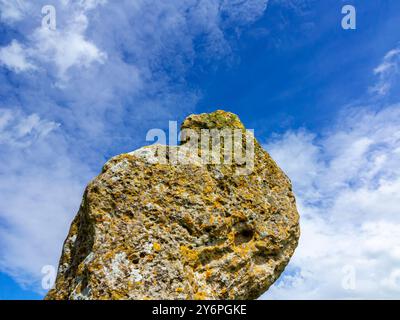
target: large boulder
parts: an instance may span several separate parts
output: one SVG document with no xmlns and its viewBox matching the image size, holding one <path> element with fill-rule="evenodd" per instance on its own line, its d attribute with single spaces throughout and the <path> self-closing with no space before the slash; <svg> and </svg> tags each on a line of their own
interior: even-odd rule
<svg viewBox="0 0 400 320">
<path fill-rule="evenodd" d="M 201 161 L 199 149 L 187 139 L 179 146 L 154 145 L 114 157 L 106 163 L 100 175 L 87 186 L 80 209 L 72 224 L 64 245 L 55 286 L 47 295 L 47 299 L 256 299 L 271 286 L 285 268 L 297 245 L 299 236 L 299 218 L 290 181 L 269 155 L 251 135 L 244 135 L 239 145 L 252 139 L 254 156 L 249 167 L 235 163 L 212 163 Z M 236 115 L 221 110 L 210 114 L 191 115 L 184 122 L 181 129 L 191 129 L 199 133 L 206 129 L 236 129 L 244 131 L 244 126 Z M 228 144 L 224 141 L 220 154 Z M 238 146 L 237 140 L 232 146 Z"/>
</svg>

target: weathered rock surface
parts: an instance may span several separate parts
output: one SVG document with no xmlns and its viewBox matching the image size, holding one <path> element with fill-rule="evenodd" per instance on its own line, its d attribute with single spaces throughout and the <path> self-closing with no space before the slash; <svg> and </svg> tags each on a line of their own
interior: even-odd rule
<svg viewBox="0 0 400 320">
<path fill-rule="evenodd" d="M 268 154 L 255 140 L 254 170 L 248 175 L 235 175 L 235 165 L 206 165 L 194 160 L 188 164 L 158 163 L 154 158 L 155 153 L 169 148 L 162 146 L 152 146 L 114 157 L 105 164 L 101 174 L 90 183 L 85 191 L 80 209 L 72 224 L 64 245 L 55 286 L 47 295 L 46 299 L 253 299 L 259 297 L 279 276 L 289 261 L 297 245 L 299 236 L 299 219 L 290 181 Z M 182 128 L 202 129 L 207 128 L 244 128 L 237 116 L 223 111 L 191 116 L 184 121 Z M 183 157 L 191 158 L 190 148 L 184 145 L 171 148 L 184 150 Z"/>
</svg>

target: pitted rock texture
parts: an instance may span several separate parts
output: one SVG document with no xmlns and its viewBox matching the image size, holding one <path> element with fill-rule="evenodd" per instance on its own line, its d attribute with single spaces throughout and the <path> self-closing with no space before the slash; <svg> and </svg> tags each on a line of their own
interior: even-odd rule
<svg viewBox="0 0 400 320">
<path fill-rule="evenodd" d="M 207 165 L 194 161 L 188 164 L 160 164 L 154 158 L 155 152 L 172 148 L 185 150 L 185 144 L 173 147 L 157 146 L 145 147 L 134 152 L 114 157 L 105 164 L 101 174 L 87 186 L 79 212 L 73 221 L 62 251 L 55 287 L 47 294 L 47 299 L 255 299 L 267 290 L 281 274 L 297 246 L 299 235 L 299 219 L 290 180 L 255 140 L 254 170 L 248 175 L 235 175 L 235 165 Z M 185 120 L 182 127 L 198 130 L 206 128 L 245 128 L 236 115 L 221 110 L 210 114 L 192 115 Z M 190 157 L 191 152 L 183 153 Z"/>
</svg>

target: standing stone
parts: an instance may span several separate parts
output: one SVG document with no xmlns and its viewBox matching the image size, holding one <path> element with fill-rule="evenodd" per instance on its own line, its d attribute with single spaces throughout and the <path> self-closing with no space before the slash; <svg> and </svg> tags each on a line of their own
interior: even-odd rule
<svg viewBox="0 0 400 320">
<path fill-rule="evenodd" d="M 108 161 L 100 174 L 86 188 L 81 206 L 72 224 L 64 245 L 55 286 L 47 295 L 46 299 L 255 299 L 267 290 L 281 274 L 297 246 L 299 235 L 299 218 L 290 181 L 269 155 L 254 138 L 254 160 L 251 172 L 237 174 L 242 164 L 209 164 L 199 161 L 200 152 L 186 141 L 181 146 L 169 147 L 157 145 L 145 147 L 131 153 L 117 156 Z M 238 129 L 244 131 L 244 126 L 236 115 L 221 110 L 212 113 L 189 116 L 183 123 L 181 129 L 191 129 L 199 133 L 204 129 Z M 177 163 L 161 161 L 159 155 L 167 154 L 167 159 L 171 159 L 171 151 L 179 154 Z"/>
</svg>

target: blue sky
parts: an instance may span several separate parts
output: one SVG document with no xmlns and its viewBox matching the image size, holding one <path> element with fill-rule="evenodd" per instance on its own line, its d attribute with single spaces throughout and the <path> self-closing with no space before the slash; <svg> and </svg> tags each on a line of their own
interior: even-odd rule
<svg viewBox="0 0 400 320">
<path fill-rule="evenodd" d="M 400 213 L 398 207 L 400 192 L 400 110 L 399 106 L 400 38 L 400 3 L 394 0 L 342 1 L 289 0 L 197 1 L 114 1 L 98 0 L 18 1 L 0 0 L 0 299 L 43 297 L 41 268 L 45 265 L 56 265 L 69 225 L 79 206 L 83 189 L 110 156 L 133 150 L 146 144 L 145 133 L 152 128 L 167 128 L 169 120 L 181 121 L 190 113 L 206 112 L 221 108 L 237 113 L 248 128 L 253 128 L 257 137 L 292 179 L 302 219 L 302 236 L 299 247 L 286 272 L 263 298 L 394 298 L 400 296 Z M 41 7 L 47 4 L 55 5 L 57 14 L 57 30 L 41 29 Z M 357 11 L 357 30 L 343 30 L 341 9 L 346 4 L 353 4 Z M 349 270 L 355 279 L 354 289 L 343 285 Z"/>
</svg>

